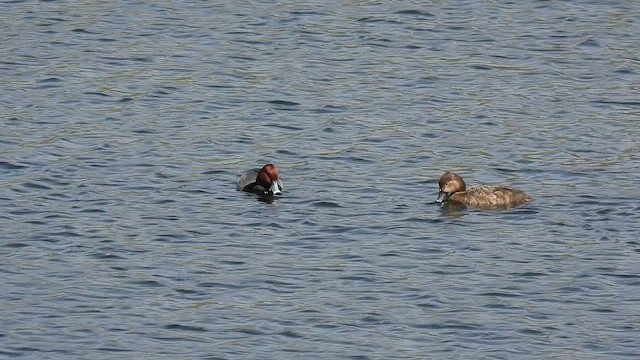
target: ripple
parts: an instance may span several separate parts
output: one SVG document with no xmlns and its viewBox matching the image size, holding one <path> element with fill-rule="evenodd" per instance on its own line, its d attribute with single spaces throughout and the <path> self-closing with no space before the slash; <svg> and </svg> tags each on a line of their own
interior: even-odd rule
<svg viewBox="0 0 640 360">
<path fill-rule="evenodd" d="M 282 107 L 292 107 L 299 106 L 300 104 L 295 102 L 283 100 L 272 100 L 267 102 L 269 103 L 269 104 Z"/>
<path fill-rule="evenodd" d="M 404 15 L 408 15 L 426 18 L 429 18 L 434 16 L 433 14 L 419 10 L 412 9 L 410 10 L 404 10 L 396 11 L 395 14 Z"/>
<path fill-rule="evenodd" d="M 176 324 L 169 324 L 171 325 L 166 325 L 164 328 L 168 330 L 188 331 L 189 332 L 208 332 L 205 328 L 197 326 L 191 326 Z"/>
<path fill-rule="evenodd" d="M 0 161 L 0 169 L 5 170 L 14 170 L 23 169 L 27 167 L 22 165 L 17 164 L 9 163 L 11 162 Z"/>
<path fill-rule="evenodd" d="M 311 204 L 312 206 L 322 208 L 341 208 L 343 207 L 339 204 L 334 202 L 326 201 L 316 201 Z"/>
</svg>

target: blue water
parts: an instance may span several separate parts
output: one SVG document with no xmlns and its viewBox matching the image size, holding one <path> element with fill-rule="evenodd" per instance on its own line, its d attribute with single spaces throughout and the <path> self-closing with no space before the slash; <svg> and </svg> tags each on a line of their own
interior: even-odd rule
<svg viewBox="0 0 640 360">
<path fill-rule="evenodd" d="M 201 2 L 182 1 L 120 2 L 6 1 L 0 19 L 0 358 L 41 359 L 521 359 L 634 359 L 640 357 L 640 146 L 640 55 L 640 3 L 611 1 L 453 2 Z M 536 201 L 508 211 L 441 208 L 435 204 L 438 177 L 448 169 L 463 175 L 468 185 L 505 184 L 527 191 Z M 278 164 L 286 192 L 271 204 L 234 189 L 240 173 L 268 162 Z"/>
</svg>

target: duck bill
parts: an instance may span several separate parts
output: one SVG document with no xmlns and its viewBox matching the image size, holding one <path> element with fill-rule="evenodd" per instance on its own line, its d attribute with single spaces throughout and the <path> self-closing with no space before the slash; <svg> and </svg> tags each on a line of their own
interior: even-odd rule
<svg viewBox="0 0 640 360">
<path fill-rule="evenodd" d="M 273 181 L 269 190 L 269 192 L 273 194 L 274 195 L 280 195 L 281 193 L 281 191 L 278 183 L 279 183 L 278 181 Z"/>
<path fill-rule="evenodd" d="M 446 192 L 442 191 L 439 191 L 438 197 L 436 200 L 437 203 L 443 203 L 449 198 L 450 194 Z"/>
</svg>

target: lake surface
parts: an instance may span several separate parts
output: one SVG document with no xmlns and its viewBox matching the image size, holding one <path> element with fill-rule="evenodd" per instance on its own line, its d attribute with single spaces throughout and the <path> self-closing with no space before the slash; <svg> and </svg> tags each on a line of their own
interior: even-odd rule
<svg viewBox="0 0 640 360">
<path fill-rule="evenodd" d="M 321 1 L 288 2 L 126 1 L 3 1 L 0 17 L 0 338 L 0 358 L 41 359 L 605 359 L 640 357 L 640 3 L 631 1 L 427 2 L 348 1 L 338 4 Z M 508 184 L 534 195 L 535 202 L 500 212 L 435 206 L 438 177 L 446 170 L 458 171 L 469 184 Z M 240 173 L 268 162 L 277 163 L 286 191 L 271 204 L 234 189 Z"/>
</svg>

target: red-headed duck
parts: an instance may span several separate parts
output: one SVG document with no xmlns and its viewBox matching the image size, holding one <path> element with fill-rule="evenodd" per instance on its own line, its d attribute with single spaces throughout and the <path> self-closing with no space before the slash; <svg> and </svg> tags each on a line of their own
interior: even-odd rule
<svg viewBox="0 0 640 360">
<path fill-rule="evenodd" d="M 459 175 L 448 171 L 441 176 L 439 183 L 439 195 L 436 201 L 443 204 L 447 201 L 451 201 L 461 203 L 469 206 L 481 208 L 489 208 L 512 207 L 532 200 L 533 199 L 522 191 L 500 186 L 482 185 L 467 189 L 464 180 Z"/>
<path fill-rule="evenodd" d="M 248 171 L 241 176 L 237 183 L 237 190 L 243 190 L 241 191 L 252 192 L 261 195 L 280 195 L 283 189 L 283 185 L 279 178 L 279 172 L 277 167 L 272 164 L 267 164 L 260 169 L 256 169 Z"/>
</svg>

